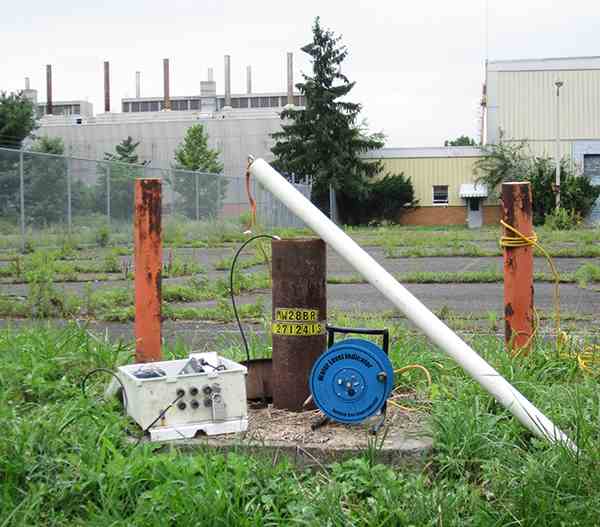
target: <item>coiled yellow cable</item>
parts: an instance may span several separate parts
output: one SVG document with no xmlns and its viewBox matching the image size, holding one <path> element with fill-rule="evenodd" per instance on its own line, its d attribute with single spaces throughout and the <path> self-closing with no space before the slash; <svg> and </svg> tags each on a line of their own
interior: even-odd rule
<svg viewBox="0 0 600 527">
<path fill-rule="evenodd" d="M 560 324 L 560 276 L 551 256 L 538 242 L 538 237 L 535 232 L 528 236 L 525 235 L 509 224 L 501 220 L 500 222 L 502 226 L 517 235 L 513 236 L 503 235 L 500 239 L 500 246 L 513 248 L 517 247 L 532 246 L 539 250 L 546 259 L 550 267 L 554 280 L 554 290 L 553 294 L 554 300 L 555 318 L 557 341 L 557 350 L 562 357 L 571 357 L 574 355 L 580 368 L 584 371 L 595 375 L 599 374 L 593 368 L 594 365 L 600 364 L 600 345 L 585 345 L 581 351 L 572 351 L 572 347 L 580 344 L 575 341 L 575 339 L 562 330 Z M 537 332 L 539 321 L 539 317 L 535 309 L 536 322 L 534 326 L 534 330 L 526 346 L 520 349 L 526 349 Z M 566 346 L 570 349 L 565 350 Z"/>
</svg>

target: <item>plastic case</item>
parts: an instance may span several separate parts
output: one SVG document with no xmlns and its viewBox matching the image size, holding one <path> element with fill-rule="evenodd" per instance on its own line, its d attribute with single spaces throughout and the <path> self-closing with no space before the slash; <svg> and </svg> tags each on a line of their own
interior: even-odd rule
<svg viewBox="0 0 600 527">
<path fill-rule="evenodd" d="M 127 413 L 145 430 L 161 413 L 161 412 L 177 399 L 183 389 L 184 394 L 149 431 L 151 440 L 166 440 L 192 438 L 199 432 L 209 435 L 246 431 L 248 425 L 245 377 L 247 373 L 247 367 L 220 356 L 215 352 L 191 354 L 188 359 L 165 361 L 143 364 L 133 364 L 119 367 L 119 376 L 125 388 L 127 397 Z M 142 368 L 156 367 L 165 372 L 164 376 L 152 378 L 138 378 L 133 374 Z M 205 361 L 204 372 L 180 373 L 193 358 L 199 362 Z"/>
</svg>

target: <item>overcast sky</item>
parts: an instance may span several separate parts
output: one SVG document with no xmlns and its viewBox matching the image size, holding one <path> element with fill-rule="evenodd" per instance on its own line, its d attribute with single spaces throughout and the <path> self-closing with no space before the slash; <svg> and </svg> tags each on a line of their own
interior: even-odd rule
<svg viewBox="0 0 600 527">
<path fill-rule="evenodd" d="M 290 2 L 283 0 L 142 0 L 32 0 L 3 4 L 0 22 L 0 89 L 10 91 L 23 88 L 26 75 L 45 101 L 45 64 L 53 64 L 54 100 L 86 99 L 93 103 L 96 114 L 103 110 L 102 62 L 111 61 L 112 109 L 120 109 L 120 97 L 135 95 L 135 70 L 142 71 L 142 96 L 162 96 L 162 58 L 171 58 L 171 95 L 199 94 L 199 80 L 205 80 L 207 68 L 213 66 L 219 94 L 223 92 L 223 54 L 231 54 L 233 93 L 245 91 L 245 65 L 253 65 L 253 91 L 285 91 L 285 52 L 294 51 L 296 82 L 300 71 L 309 71 L 310 64 L 298 49 L 310 40 L 313 17 L 321 15 L 322 24 L 341 34 L 349 52 L 343 72 L 357 84 L 350 99 L 363 104 L 363 113 L 373 131 L 384 131 L 389 147 L 442 145 L 445 139 L 462 134 L 474 136 L 478 133 L 479 102 L 486 54 L 486 0 L 371 0 L 330 0 Z M 600 55 L 600 2 L 589 0 L 489 0 L 489 60 Z"/>
</svg>

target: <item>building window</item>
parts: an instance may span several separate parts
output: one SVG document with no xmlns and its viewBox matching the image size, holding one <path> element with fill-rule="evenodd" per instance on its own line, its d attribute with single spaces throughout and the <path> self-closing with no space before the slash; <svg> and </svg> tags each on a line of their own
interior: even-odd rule
<svg viewBox="0 0 600 527">
<path fill-rule="evenodd" d="M 448 185 L 433 185 L 433 204 L 443 204 L 448 205 Z"/>
<path fill-rule="evenodd" d="M 200 108 L 200 100 L 198 99 L 191 99 L 190 102 L 190 109 L 193 110 L 199 110 Z"/>
<path fill-rule="evenodd" d="M 159 102 L 157 101 L 151 101 L 150 104 L 150 111 L 159 111 Z M 161 104 L 162 106 L 162 103 Z"/>
<path fill-rule="evenodd" d="M 254 108 L 258 108 L 259 106 L 259 98 L 257 97 L 253 97 L 250 99 L 251 103 L 251 107 Z"/>
<path fill-rule="evenodd" d="M 270 97 L 270 107 L 279 107 L 279 97 Z"/>
<path fill-rule="evenodd" d="M 239 99 L 239 108 L 248 108 L 248 98 L 246 97 L 244 97 Z"/>
<path fill-rule="evenodd" d="M 138 102 L 135 102 L 131 103 L 131 112 L 140 112 L 140 103 Z"/>
</svg>

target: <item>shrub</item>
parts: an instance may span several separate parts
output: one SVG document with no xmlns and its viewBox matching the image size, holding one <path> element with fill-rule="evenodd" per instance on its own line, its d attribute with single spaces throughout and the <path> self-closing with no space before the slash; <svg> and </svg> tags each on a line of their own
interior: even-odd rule
<svg viewBox="0 0 600 527">
<path fill-rule="evenodd" d="M 552 158 L 530 156 L 526 150 L 526 141 L 515 145 L 503 143 L 484 147 L 484 156 L 476 162 L 475 169 L 479 176 L 476 181 L 486 183 L 492 195 L 497 194 L 498 186 L 504 181 L 530 181 L 532 190 L 534 223 L 538 225 L 542 224 L 555 206 L 556 195 L 555 180 L 556 165 Z M 550 221 L 556 221 L 562 225 L 575 222 L 577 216 L 582 219 L 588 215 L 600 193 L 600 186 L 594 186 L 588 177 L 575 174 L 571 159 L 563 158 L 560 163 L 561 197 L 561 206 L 568 212 L 570 219 L 562 212 L 558 212 Z"/>
<path fill-rule="evenodd" d="M 110 230 L 108 226 L 102 224 L 97 230 L 95 235 L 96 243 L 101 247 L 105 247 L 109 245 L 110 239 Z"/>
<path fill-rule="evenodd" d="M 553 230 L 571 230 L 579 227 L 582 223 L 582 218 L 580 214 L 574 210 L 569 210 L 561 207 L 561 208 L 552 210 L 552 212 L 546 215 L 544 221 L 544 225 Z"/>
</svg>

